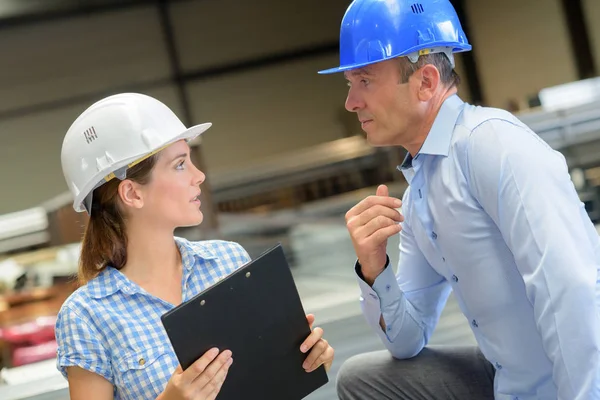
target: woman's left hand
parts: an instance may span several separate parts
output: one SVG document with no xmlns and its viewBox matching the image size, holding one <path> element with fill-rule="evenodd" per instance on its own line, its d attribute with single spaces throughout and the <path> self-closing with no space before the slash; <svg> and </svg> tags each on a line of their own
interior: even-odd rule
<svg viewBox="0 0 600 400">
<path fill-rule="evenodd" d="M 313 325 L 315 318 L 313 314 L 308 314 L 307 319 L 312 332 L 303 343 L 300 348 L 303 353 L 310 351 L 302 367 L 308 372 L 312 372 L 322 365 L 324 365 L 326 371 L 329 371 L 334 359 L 334 350 L 325 339 L 322 338 L 323 334 L 323 329 L 318 327 L 313 329 Z"/>
</svg>

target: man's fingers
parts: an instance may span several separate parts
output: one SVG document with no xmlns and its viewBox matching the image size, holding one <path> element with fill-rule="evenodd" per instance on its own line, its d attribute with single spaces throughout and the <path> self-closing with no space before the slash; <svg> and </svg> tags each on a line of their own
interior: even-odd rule
<svg viewBox="0 0 600 400">
<path fill-rule="evenodd" d="M 380 244 L 382 243 L 392 236 L 399 233 L 402 229 L 400 224 L 393 224 L 379 229 L 370 235 L 366 240 L 370 240 L 374 243 Z"/>
<path fill-rule="evenodd" d="M 347 212 L 345 217 L 347 222 L 354 217 L 375 206 L 380 205 L 391 209 L 395 209 L 401 207 L 402 203 L 400 199 L 392 197 L 382 196 L 369 196 L 363 200 L 353 207 Z"/>
<path fill-rule="evenodd" d="M 389 226 L 400 226 L 400 224 L 390 218 L 383 216 L 377 216 L 371 220 L 363 226 L 358 228 L 354 231 L 352 235 L 355 240 L 359 243 L 365 240 L 372 240 L 368 238 L 379 230 L 385 228 Z M 398 229 L 395 233 L 399 232 Z"/>
<path fill-rule="evenodd" d="M 387 186 L 385 185 L 379 185 L 376 191 L 376 195 L 379 196 L 389 196 L 389 190 Z"/>
<path fill-rule="evenodd" d="M 366 225 L 370 221 L 376 218 L 381 216 L 386 217 L 397 222 L 401 222 L 405 219 L 403 216 L 398 210 L 380 205 L 376 205 L 366 210 L 360 214 L 350 219 L 347 224 L 348 228 L 353 229 Z"/>
</svg>

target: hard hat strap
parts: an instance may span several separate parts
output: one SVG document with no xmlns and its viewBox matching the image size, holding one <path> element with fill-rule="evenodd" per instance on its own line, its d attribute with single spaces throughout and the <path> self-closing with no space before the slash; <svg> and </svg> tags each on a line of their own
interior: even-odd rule
<svg viewBox="0 0 600 400">
<path fill-rule="evenodd" d="M 156 154 L 172 143 L 170 143 L 164 146 L 163 146 L 124 166 L 114 171 L 107 175 L 95 185 L 83 201 L 84 207 L 88 213 L 88 215 L 91 214 L 91 210 L 93 194 L 94 190 L 115 178 L 122 180 L 126 179 L 127 174 L 127 170 Z"/>
<path fill-rule="evenodd" d="M 438 53 L 444 53 L 449 60 L 453 69 L 455 68 L 455 62 L 452 47 L 442 46 L 444 47 L 437 47 L 422 49 L 416 52 L 411 53 L 406 56 L 413 64 L 417 62 L 419 57 L 423 55 Z"/>
<path fill-rule="evenodd" d="M 97 187 L 104 183 L 108 182 L 113 179 L 116 178 L 123 180 L 126 178 L 126 173 L 127 169 L 131 168 L 136 165 L 156 154 L 165 148 L 170 144 L 166 144 L 168 145 L 163 146 L 156 150 L 151 152 L 119 169 L 111 173 L 104 177 L 102 181 L 95 187 Z"/>
</svg>

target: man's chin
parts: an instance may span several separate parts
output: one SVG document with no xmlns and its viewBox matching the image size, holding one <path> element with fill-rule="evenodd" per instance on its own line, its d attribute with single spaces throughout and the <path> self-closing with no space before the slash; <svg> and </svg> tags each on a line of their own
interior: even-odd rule
<svg viewBox="0 0 600 400">
<path fill-rule="evenodd" d="M 376 147 L 379 146 L 385 146 L 389 145 L 381 135 L 376 135 L 378 134 L 374 132 L 370 134 L 368 132 L 366 135 L 366 139 L 369 144 Z"/>
</svg>

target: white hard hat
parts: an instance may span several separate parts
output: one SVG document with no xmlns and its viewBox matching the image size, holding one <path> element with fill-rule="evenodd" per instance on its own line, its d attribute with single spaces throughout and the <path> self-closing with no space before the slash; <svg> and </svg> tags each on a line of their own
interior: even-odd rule
<svg viewBox="0 0 600 400">
<path fill-rule="evenodd" d="M 114 178 L 125 179 L 127 169 L 169 145 L 181 139 L 191 140 L 207 130 L 212 124 L 207 122 L 187 129 L 174 112 L 163 103 L 149 96 L 135 93 L 124 93 L 107 97 L 93 104 L 80 115 L 69 128 L 63 141 L 61 156 L 62 170 L 68 186 L 74 198 L 73 207 L 77 212 L 91 212 L 92 196 L 93 190 Z"/>
</svg>

